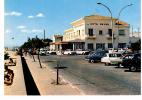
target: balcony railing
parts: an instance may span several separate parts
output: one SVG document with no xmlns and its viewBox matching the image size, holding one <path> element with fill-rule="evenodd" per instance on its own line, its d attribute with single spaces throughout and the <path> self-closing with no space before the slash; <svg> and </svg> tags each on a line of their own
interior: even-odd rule
<svg viewBox="0 0 142 100">
<path fill-rule="evenodd" d="M 112 34 L 108 34 L 105 36 L 109 39 L 112 39 Z M 116 38 L 116 34 L 113 34 L 113 38 L 115 39 Z"/>
</svg>

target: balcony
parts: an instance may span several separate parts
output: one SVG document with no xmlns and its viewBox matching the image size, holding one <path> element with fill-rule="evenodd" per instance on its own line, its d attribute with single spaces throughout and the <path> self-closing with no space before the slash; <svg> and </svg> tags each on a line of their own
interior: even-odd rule
<svg viewBox="0 0 142 100">
<path fill-rule="evenodd" d="M 112 39 L 112 35 L 110 34 L 108 34 L 106 35 L 107 39 Z M 116 34 L 114 34 L 113 38 L 116 39 Z"/>
<path fill-rule="evenodd" d="M 96 35 L 91 36 L 87 35 L 86 38 L 87 39 L 96 39 Z"/>
</svg>

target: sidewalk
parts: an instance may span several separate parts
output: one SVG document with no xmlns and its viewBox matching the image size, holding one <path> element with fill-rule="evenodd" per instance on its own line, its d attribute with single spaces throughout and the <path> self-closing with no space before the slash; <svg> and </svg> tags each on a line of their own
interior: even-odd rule
<svg viewBox="0 0 142 100">
<path fill-rule="evenodd" d="M 8 86 L 4 84 L 4 95 L 27 95 L 26 91 L 24 78 L 23 73 L 22 65 L 20 56 L 17 55 L 16 57 L 15 52 L 9 51 L 8 52 L 10 56 L 10 57 L 15 58 L 16 58 L 16 62 L 17 62 L 16 66 L 9 66 L 9 69 L 12 69 L 14 71 L 14 75 L 13 84 Z"/>
<path fill-rule="evenodd" d="M 26 60 L 27 64 L 32 75 L 34 80 L 41 95 L 83 95 L 83 93 L 77 88 L 73 86 L 68 82 L 65 80 L 60 76 L 61 81 L 61 85 L 58 85 L 54 84 L 56 79 L 56 73 L 55 71 L 50 69 L 47 65 L 43 64 L 42 63 L 43 68 L 40 68 L 38 60 L 36 58 L 36 62 L 34 62 L 32 58 L 28 56 L 24 56 Z"/>
</svg>

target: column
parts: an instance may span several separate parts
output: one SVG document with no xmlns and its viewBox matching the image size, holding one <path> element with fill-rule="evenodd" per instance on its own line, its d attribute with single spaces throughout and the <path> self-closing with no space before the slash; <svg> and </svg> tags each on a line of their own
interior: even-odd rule
<svg viewBox="0 0 142 100">
<path fill-rule="evenodd" d="M 73 52 L 75 49 L 75 44 L 73 42 Z"/>
</svg>

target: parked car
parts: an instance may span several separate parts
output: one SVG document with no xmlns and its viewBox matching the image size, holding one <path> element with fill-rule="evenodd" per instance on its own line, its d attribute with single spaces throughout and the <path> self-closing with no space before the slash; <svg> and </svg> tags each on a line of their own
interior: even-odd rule
<svg viewBox="0 0 142 100">
<path fill-rule="evenodd" d="M 130 66 L 132 58 L 133 58 L 134 54 L 125 54 L 124 56 L 123 54 L 122 61 L 119 65 L 118 67 L 126 67 Z"/>
<path fill-rule="evenodd" d="M 68 49 L 66 50 L 65 50 L 63 54 L 66 55 L 75 55 L 76 53 L 77 52 L 70 50 L 72 49 Z"/>
<path fill-rule="evenodd" d="M 50 55 L 56 55 L 57 54 L 56 51 L 47 51 L 47 54 Z"/>
<path fill-rule="evenodd" d="M 47 55 L 47 50 L 42 48 L 41 48 L 39 52 L 39 55 Z"/>
<path fill-rule="evenodd" d="M 106 52 L 98 52 L 94 53 L 92 55 L 88 56 L 87 60 L 88 58 L 88 62 L 92 63 L 101 61 L 101 58 L 104 57 L 105 53 Z"/>
<path fill-rule="evenodd" d="M 135 54 L 134 54 L 132 58 L 126 61 L 127 65 L 127 69 L 128 67 L 130 71 L 134 71 L 141 70 L 141 54 L 139 53 Z"/>
<path fill-rule="evenodd" d="M 93 51 L 89 52 L 89 53 L 86 57 L 85 55 L 85 60 L 87 60 L 91 57 L 90 56 L 94 55 L 98 53 L 107 53 L 107 51 L 103 50 L 96 50 L 98 51 Z"/>
<path fill-rule="evenodd" d="M 76 52 L 76 54 L 81 55 L 85 55 L 89 54 L 89 51 L 86 51 L 81 49 L 77 49 Z"/>
<path fill-rule="evenodd" d="M 113 53 L 106 53 L 106 54 L 101 60 L 102 63 L 105 63 L 105 65 L 118 64 L 120 64 L 122 61 L 121 56 L 122 58 L 122 54 L 120 53 L 115 52 Z"/>
</svg>

